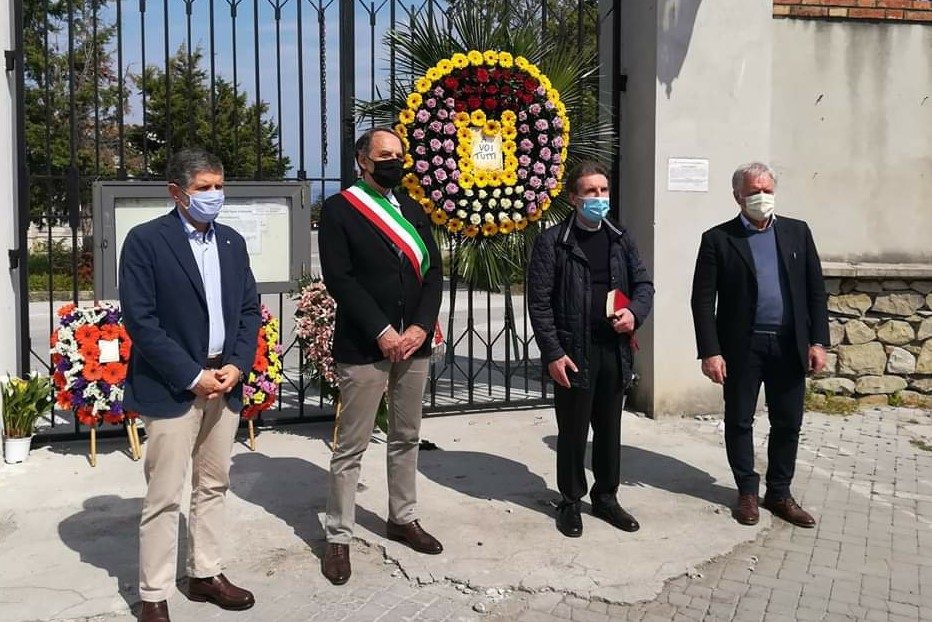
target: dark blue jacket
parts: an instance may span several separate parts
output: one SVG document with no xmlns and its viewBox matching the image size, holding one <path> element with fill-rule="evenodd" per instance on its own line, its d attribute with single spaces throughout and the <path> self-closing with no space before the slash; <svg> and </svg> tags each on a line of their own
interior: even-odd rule
<svg viewBox="0 0 932 622">
<path fill-rule="evenodd" d="M 133 344 L 125 386 L 124 407 L 155 419 L 182 416 L 191 406 L 196 397 L 187 387 L 206 363 L 208 354 L 209 324 L 208 310 L 202 279 L 177 211 L 132 228 L 123 243 L 119 268 L 119 293 L 124 322 Z M 248 375 L 254 363 L 260 319 L 257 291 L 244 240 L 235 230 L 215 223 L 221 274 L 221 286 L 226 334 L 222 356 L 223 365 L 232 364 Z M 242 409 L 242 385 L 237 385 L 227 396 L 228 407 L 237 412 Z"/>
</svg>

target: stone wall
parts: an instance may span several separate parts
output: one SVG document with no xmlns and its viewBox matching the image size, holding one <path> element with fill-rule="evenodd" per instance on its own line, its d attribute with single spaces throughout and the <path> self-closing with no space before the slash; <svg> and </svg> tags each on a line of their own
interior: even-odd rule
<svg viewBox="0 0 932 622">
<path fill-rule="evenodd" d="M 891 270 L 853 270 L 849 265 L 848 269 L 826 269 L 831 341 L 826 372 L 809 385 L 814 392 L 855 398 L 859 406 L 890 404 L 932 408 L 932 271 L 925 275 L 925 270 L 898 271 L 925 278 L 890 278 L 883 273 Z"/>
</svg>

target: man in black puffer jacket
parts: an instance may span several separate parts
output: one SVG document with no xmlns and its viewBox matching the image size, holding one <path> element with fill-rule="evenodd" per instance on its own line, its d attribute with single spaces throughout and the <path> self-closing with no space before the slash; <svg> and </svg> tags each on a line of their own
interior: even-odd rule
<svg viewBox="0 0 932 622">
<path fill-rule="evenodd" d="M 582 532 L 580 501 L 587 489 L 584 463 L 589 425 L 593 430 L 592 462 L 595 481 L 589 493 L 594 515 L 625 531 L 636 531 L 640 524 L 620 506 L 616 498 L 620 477 L 620 450 L 621 416 L 624 393 L 632 378 L 632 345 L 637 345 L 633 335 L 651 312 L 654 290 L 652 280 L 628 231 L 606 218 L 610 208 L 607 169 L 599 163 L 588 161 L 577 166 L 568 177 L 569 200 L 577 210 L 565 221 L 544 231 L 535 242 L 528 270 L 528 306 L 535 337 L 555 387 L 555 406 L 558 429 L 557 454 L 557 479 L 562 498 L 557 514 L 557 528 L 568 537 L 579 537 Z M 607 304 L 610 292 L 614 292 L 617 302 L 609 315 Z"/>
</svg>

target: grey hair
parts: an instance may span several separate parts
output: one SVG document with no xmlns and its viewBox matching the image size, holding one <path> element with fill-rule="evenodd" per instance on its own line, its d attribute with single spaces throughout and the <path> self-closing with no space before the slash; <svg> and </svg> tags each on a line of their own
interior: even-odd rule
<svg viewBox="0 0 932 622">
<path fill-rule="evenodd" d="M 756 178 L 763 175 L 768 175 L 776 186 L 776 175 L 772 168 L 766 164 L 761 162 L 751 162 L 738 167 L 734 172 L 732 178 L 733 193 L 740 194 L 745 180 L 749 176 Z"/>
<path fill-rule="evenodd" d="M 383 126 L 385 127 L 374 127 L 367 130 L 357 139 L 354 146 L 355 156 L 357 159 L 363 155 L 368 156 L 371 148 L 372 139 L 376 133 L 383 132 L 391 134 L 401 141 L 401 136 L 391 127 Z"/>
<path fill-rule="evenodd" d="M 224 174 L 223 164 L 219 157 L 199 147 L 188 147 L 175 152 L 170 158 L 166 168 L 167 181 L 175 184 L 183 189 L 187 189 L 196 175 L 201 172 L 208 172 Z"/>
</svg>

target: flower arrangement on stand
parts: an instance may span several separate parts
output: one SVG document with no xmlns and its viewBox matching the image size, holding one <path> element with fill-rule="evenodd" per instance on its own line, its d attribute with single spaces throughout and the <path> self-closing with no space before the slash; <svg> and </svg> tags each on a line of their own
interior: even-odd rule
<svg viewBox="0 0 932 622">
<path fill-rule="evenodd" d="M 2 399 L 2 420 L 3 452 L 5 461 L 10 464 L 23 462 L 28 456 L 36 422 L 51 408 L 52 404 L 50 379 L 35 372 L 24 378 L 7 376 L 0 378 L 0 399 Z"/>
<path fill-rule="evenodd" d="M 135 421 L 138 415 L 123 408 L 124 385 L 132 342 L 123 324 L 120 308 L 110 303 L 99 303 L 91 307 L 79 307 L 73 304 L 67 304 L 58 310 L 59 327 L 51 336 L 51 351 L 53 371 L 52 380 L 57 391 L 57 407 L 64 409 L 73 409 L 77 421 L 91 428 L 91 465 L 96 467 L 96 428 L 103 423 L 126 425 L 132 458 L 137 461 L 142 453 Z"/>
<path fill-rule="evenodd" d="M 425 209 L 438 233 L 446 238 L 453 256 L 452 272 L 472 283 L 496 290 L 509 283 L 512 276 L 524 271 L 532 238 L 545 226 L 565 217 L 572 209 L 563 197 L 563 178 L 569 165 L 586 158 L 609 159 L 615 150 L 611 124 L 588 118 L 582 128 L 570 119 L 590 98 L 598 63 L 535 29 L 532 25 L 493 19 L 477 6 L 458 8 L 443 27 L 426 14 L 418 15 L 408 28 L 392 31 L 386 37 L 396 51 L 399 77 L 391 98 L 362 103 L 358 113 L 380 124 L 393 125 L 407 150 L 403 188 Z"/>
<path fill-rule="evenodd" d="M 250 450 L 255 451 L 255 434 L 254 421 L 262 412 L 271 408 L 277 399 L 283 378 L 282 348 L 279 321 L 264 303 L 261 307 L 261 323 L 258 335 L 256 356 L 252 368 L 247 377 L 243 387 L 243 409 L 241 415 L 248 422 Z"/>
</svg>

